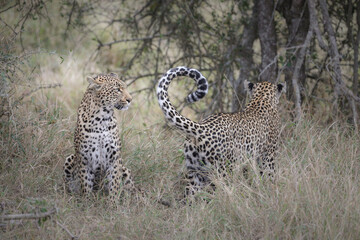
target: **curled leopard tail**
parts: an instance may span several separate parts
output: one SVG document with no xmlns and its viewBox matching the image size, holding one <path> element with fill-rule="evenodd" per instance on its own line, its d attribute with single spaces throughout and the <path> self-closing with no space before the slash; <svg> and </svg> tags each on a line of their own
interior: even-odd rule
<svg viewBox="0 0 360 240">
<path fill-rule="evenodd" d="M 167 91 L 172 80 L 179 76 L 187 76 L 195 80 L 197 84 L 197 90 L 189 94 L 186 99 L 189 103 L 195 102 L 201 99 L 207 94 L 208 90 L 208 84 L 206 79 L 198 70 L 185 67 L 181 66 L 169 70 L 160 78 L 157 89 L 157 94 L 158 102 L 165 116 L 169 120 L 170 125 L 175 125 L 179 129 L 183 131 L 188 135 L 195 136 L 198 128 L 200 131 L 200 124 L 197 123 L 179 114 L 171 103 L 169 99 Z"/>
</svg>

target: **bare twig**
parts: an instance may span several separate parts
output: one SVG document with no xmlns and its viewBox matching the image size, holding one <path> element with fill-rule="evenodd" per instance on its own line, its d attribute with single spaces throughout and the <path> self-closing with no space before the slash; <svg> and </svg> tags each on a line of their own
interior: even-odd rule
<svg viewBox="0 0 360 240">
<path fill-rule="evenodd" d="M 21 101 L 26 97 L 37 91 L 41 89 L 49 88 L 53 88 L 60 87 L 63 85 L 59 83 L 55 83 L 57 84 L 52 84 L 42 85 L 35 88 L 22 94 L 15 102 L 16 103 L 17 103 Z"/>
<path fill-rule="evenodd" d="M 112 42 L 106 43 L 102 43 L 102 42 L 98 40 L 98 50 L 103 47 L 109 46 L 113 46 L 111 45 L 124 42 L 144 41 L 149 40 L 150 40 L 158 38 L 166 37 L 170 36 L 171 33 L 166 34 L 152 36 L 149 36 L 145 37 L 137 38 L 128 39 L 116 40 Z"/>
<path fill-rule="evenodd" d="M 31 3 L 31 6 L 27 13 L 26 12 L 25 17 L 20 27 L 20 42 L 23 52 L 25 49 L 23 43 L 23 36 L 22 38 L 23 31 L 25 24 L 31 13 L 33 9 L 33 3 Z"/>
<path fill-rule="evenodd" d="M 147 45 L 146 41 L 143 41 L 140 47 L 136 49 L 136 51 L 132 57 L 128 62 L 126 66 L 124 67 L 124 71 L 129 70 L 133 65 L 134 61 L 136 61 L 139 57 L 140 59 L 140 57 L 144 51 Z"/>
<path fill-rule="evenodd" d="M 31 214 L 32 213 L 24 214 L 20 214 L 2 215 L 0 216 L 0 220 L 5 221 L 13 220 L 30 219 L 34 219 L 45 218 L 50 216 L 56 213 L 57 212 L 56 208 L 52 208 L 52 209 L 48 211 L 43 213 L 39 213 Z"/>
<path fill-rule="evenodd" d="M 19 3 L 17 0 L 16 3 L 13 5 L 5 9 L 0 11 L 0 14 L 7 11 L 12 8 L 16 7 Z"/>
<path fill-rule="evenodd" d="M 68 19 L 66 28 L 65 33 L 65 35 L 68 31 L 70 27 L 73 13 L 74 13 L 75 8 L 77 3 L 76 0 L 73 0 L 71 11 L 70 11 Z"/>
<path fill-rule="evenodd" d="M 135 91 L 130 92 L 131 95 L 134 95 L 138 93 L 146 91 L 150 91 L 154 89 L 154 87 L 152 86 L 150 87 L 143 88 Z"/>
<path fill-rule="evenodd" d="M 134 77 L 129 77 L 126 79 L 124 80 L 126 81 L 132 79 L 129 83 L 126 84 L 129 86 L 139 79 L 143 78 L 152 77 L 158 77 L 158 75 L 156 74 L 150 73 L 148 74 L 141 75 Z"/>
<path fill-rule="evenodd" d="M 56 220 L 55 219 L 55 223 L 62 228 L 62 229 L 68 233 L 71 238 L 71 239 L 76 240 L 74 239 L 78 239 L 80 238 L 76 236 L 69 231 L 65 226 L 61 224 Z"/>
<path fill-rule="evenodd" d="M 13 28 L 9 25 L 0 17 L 0 21 L 4 23 L 6 27 L 7 27 L 12 31 L 15 36 L 18 34 Z"/>
</svg>

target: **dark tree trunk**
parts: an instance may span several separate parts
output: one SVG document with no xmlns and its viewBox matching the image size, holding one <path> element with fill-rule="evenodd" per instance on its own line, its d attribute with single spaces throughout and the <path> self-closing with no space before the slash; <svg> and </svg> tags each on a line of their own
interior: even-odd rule
<svg viewBox="0 0 360 240">
<path fill-rule="evenodd" d="M 280 0 L 277 5 L 277 9 L 285 18 L 288 30 L 287 49 L 286 66 L 284 70 L 285 78 L 288 87 L 287 90 L 287 97 L 294 102 L 295 101 L 292 83 L 293 74 L 297 59 L 299 59 L 300 50 L 300 46 L 303 45 L 309 29 L 309 13 L 306 0 Z M 301 66 L 298 78 L 298 82 L 300 91 L 301 99 L 303 98 L 304 94 L 303 90 L 305 86 L 305 62 L 306 58 L 304 57 Z"/>
<path fill-rule="evenodd" d="M 345 84 L 342 79 L 342 73 L 340 65 L 340 55 L 338 49 L 334 30 L 331 23 L 331 19 L 328 10 L 327 4 L 325 0 L 319 0 L 319 5 L 323 16 L 324 28 L 327 33 L 329 37 L 329 53 L 332 58 L 334 75 L 333 78 L 335 82 L 334 96 L 334 100 L 333 104 L 334 108 L 334 114 L 338 115 L 338 99 L 341 94 L 344 94 L 347 98 L 351 107 L 353 114 L 353 122 L 356 129 L 358 129 L 358 115 L 355 100 L 360 101 L 353 92 L 347 88 Z"/>
<path fill-rule="evenodd" d="M 357 32 L 356 37 L 354 41 L 354 58 L 353 75 L 354 73 L 353 80 L 353 84 L 352 89 L 355 96 L 358 96 L 359 93 L 358 86 L 359 81 L 358 76 L 358 72 L 359 66 L 358 61 L 360 37 L 360 3 L 358 0 L 356 7 L 356 14 Z"/>
<path fill-rule="evenodd" d="M 275 82 L 276 80 L 278 67 L 277 66 L 277 41 L 275 27 L 274 14 L 274 1 L 270 0 L 259 0 L 257 5 L 258 13 L 258 33 L 260 41 L 261 47 L 261 67 L 259 77 L 260 80 L 263 81 Z"/>
<path fill-rule="evenodd" d="M 238 55 L 238 60 L 240 67 L 240 73 L 234 84 L 235 92 L 232 101 L 232 111 L 234 112 L 239 111 L 241 107 L 243 107 L 245 103 L 246 95 L 244 87 L 244 80 L 249 80 L 250 75 L 254 65 L 253 60 L 253 44 L 257 36 L 257 21 L 258 23 L 257 15 L 257 0 L 255 0 L 250 21 L 244 27 Z"/>
</svg>

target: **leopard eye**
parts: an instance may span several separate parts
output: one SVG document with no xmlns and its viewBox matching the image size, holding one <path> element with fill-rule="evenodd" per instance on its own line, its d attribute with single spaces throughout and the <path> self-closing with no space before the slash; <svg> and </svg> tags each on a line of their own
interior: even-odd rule
<svg viewBox="0 0 360 240">
<path fill-rule="evenodd" d="M 120 88 L 116 89 L 120 92 L 122 92 L 124 91 Z"/>
</svg>

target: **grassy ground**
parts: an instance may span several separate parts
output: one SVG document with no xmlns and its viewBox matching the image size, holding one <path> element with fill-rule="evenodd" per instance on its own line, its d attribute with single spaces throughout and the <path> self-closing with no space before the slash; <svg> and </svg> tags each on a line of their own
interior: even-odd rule
<svg viewBox="0 0 360 240">
<path fill-rule="evenodd" d="M 119 112 L 118 116 L 123 144 L 123 159 L 132 171 L 137 185 L 148 192 L 146 196 L 135 196 L 123 200 L 115 210 L 109 209 L 105 203 L 106 197 L 99 193 L 92 201 L 85 201 L 64 193 L 62 181 L 62 167 L 65 156 L 73 152 L 73 134 L 76 118 L 76 110 L 86 86 L 85 79 L 81 71 L 85 63 L 85 58 L 78 59 L 70 54 L 61 65 L 57 56 L 46 56 L 37 80 L 41 83 L 62 83 L 62 88 L 41 90 L 25 98 L 22 105 L 15 109 L 9 121 L 2 119 L 0 127 L 0 215 L 45 212 L 56 206 L 57 212 L 49 219 L 0 222 L 0 239 L 68 239 L 73 235 L 81 239 L 358 239 L 360 235 L 360 137 L 346 124 L 339 121 L 325 127 L 319 120 L 307 118 L 297 125 L 292 124 L 286 113 L 286 102 L 282 103 L 283 120 L 277 180 L 274 184 L 263 183 L 250 171 L 250 180 L 246 180 L 236 171 L 226 179 L 215 178 L 217 189 L 213 195 L 203 194 L 208 201 L 196 201 L 190 206 L 177 203 L 175 199 L 182 195 L 184 189 L 181 180 L 184 170 L 184 163 L 182 151 L 183 136 L 165 126 L 164 118 L 153 96 L 135 95 L 131 108 L 126 112 Z M 171 208 L 159 203 L 159 198 L 171 202 Z M 131 85 L 128 90 L 134 91 L 141 86 Z M 99 71 L 95 64 L 89 68 L 94 72 Z"/>
</svg>

